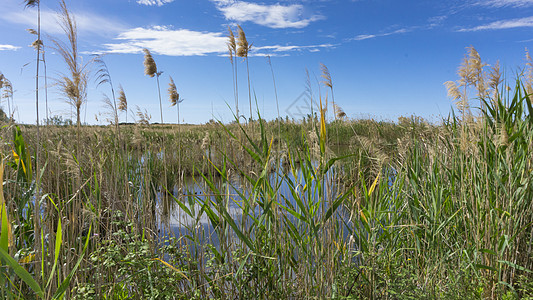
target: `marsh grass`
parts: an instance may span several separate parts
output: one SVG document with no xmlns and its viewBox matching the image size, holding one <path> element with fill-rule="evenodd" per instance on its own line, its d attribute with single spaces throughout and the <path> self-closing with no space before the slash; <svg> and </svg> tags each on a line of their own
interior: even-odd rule
<svg viewBox="0 0 533 300">
<path fill-rule="evenodd" d="M 533 279 L 533 189 L 533 127 L 533 107 L 528 87 L 531 83 L 527 76 L 518 78 L 512 93 L 505 91 L 498 64 L 489 70 L 473 47 L 469 48 L 458 74 L 460 80 L 446 84 L 462 116 L 451 115 L 439 124 L 431 124 L 418 117 L 401 118 L 396 122 L 342 119 L 327 122 L 328 96 L 318 92 L 318 115 L 296 121 L 286 120 L 265 121 L 257 111 L 257 119 L 242 125 L 237 114 L 233 123 L 212 122 L 204 125 L 180 124 L 178 106 L 178 124 L 150 124 L 150 115 L 137 106 L 139 121 L 134 125 L 119 125 L 118 110 L 127 110 L 127 101 L 110 100 L 116 126 L 79 126 L 79 103 L 84 103 L 83 68 L 77 59 L 75 25 L 63 3 L 63 21 L 71 45 L 60 48 L 73 76 L 64 76 L 63 89 L 78 112 L 77 127 L 47 126 L 46 143 L 40 143 L 36 127 L 8 124 L 0 129 L 2 161 L 0 165 L 0 295 L 7 299 L 33 298 L 48 299 L 143 299 L 258 299 L 517 299 L 530 296 Z M 173 211 L 186 218 L 174 225 L 162 219 Z M 186 175 L 202 190 L 191 193 L 181 181 Z M 171 79 L 170 101 L 179 106 L 180 97 Z M 469 100 L 473 92 L 480 100 L 479 114 L 473 110 Z M 239 56 L 249 49 L 239 31 Z M 339 107 L 334 105 L 335 118 L 341 117 Z M 41 166 L 36 162 L 37 155 L 46 161 Z M 158 74 L 154 63 L 150 74 Z"/>
</svg>

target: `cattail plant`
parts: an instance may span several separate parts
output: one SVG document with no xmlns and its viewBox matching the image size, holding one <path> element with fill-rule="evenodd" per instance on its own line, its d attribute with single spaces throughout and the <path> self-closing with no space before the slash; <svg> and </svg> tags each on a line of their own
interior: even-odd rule
<svg viewBox="0 0 533 300">
<path fill-rule="evenodd" d="M 149 50 L 145 48 L 143 50 L 144 54 L 144 58 L 145 74 L 146 75 L 150 76 L 152 79 L 155 75 L 157 81 L 159 98 L 160 103 L 161 123 L 163 124 L 162 102 L 161 97 L 160 87 L 159 80 L 159 76 L 163 73 L 162 71 L 158 71 L 157 66 Z"/>
<path fill-rule="evenodd" d="M 235 37 L 233 32 L 229 26 L 228 27 L 228 40 L 227 44 L 229 57 L 232 67 L 234 90 L 235 104 L 236 115 L 238 119 L 239 117 L 238 94 L 237 70 L 237 66 L 234 62 L 234 58 L 235 60 L 237 56 L 237 47 Z"/>
<path fill-rule="evenodd" d="M 249 52 L 251 49 L 252 45 L 248 43 L 244 31 L 240 25 L 236 25 L 238 26 L 238 37 L 237 46 L 238 44 L 237 52 L 237 56 L 240 57 L 244 58 L 246 60 L 247 68 L 248 88 L 249 94 L 250 116 L 250 120 L 252 120 L 252 113 L 251 92 L 250 80 L 249 69 L 248 56 Z"/>
<path fill-rule="evenodd" d="M 127 99 L 124 91 L 121 85 L 119 85 L 119 94 L 118 98 L 119 102 L 118 106 L 118 110 L 123 112 L 127 112 L 128 104 L 127 103 Z M 126 124 L 127 122 L 127 113 L 126 114 Z"/>
</svg>

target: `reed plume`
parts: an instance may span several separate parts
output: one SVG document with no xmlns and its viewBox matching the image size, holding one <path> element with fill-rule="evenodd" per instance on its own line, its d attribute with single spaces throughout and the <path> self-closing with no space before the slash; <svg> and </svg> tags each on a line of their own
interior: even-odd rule
<svg viewBox="0 0 533 300">
<path fill-rule="evenodd" d="M 238 57 L 237 56 L 237 46 L 234 34 L 230 27 L 228 25 L 228 40 L 227 44 L 228 48 L 228 52 L 230 60 L 232 67 L 233 78 L 233 83 L 235 102 L 236 115 L 238 119 L 239 117 L 238 94 L 237 71 L 237 66 L 234 62 L 234 58 Z"/>
<path fill-rule="evenodd" d="M 28 0 L 24 1 L 25 3 L 25 7 L 34 7 L 40 4 L 40 1 L 38 0 Z"/>
<path fill-rule="evenodd" d="M 82 105 L 87 101 L 87 87 L 89 74 L 88 67 L 88 63 L 82 65 L 78 49 L 77 25 L 74 16 L 72 16 L 67 8 L 65 1 L 63 0 L 60 4 L 59 22 L 61 27 L 67 38 L 67 44 L 57 39 L 51 39 L 54 45 L 54 49 L 60 54 L 67 66 L 70 74 L 63 74 L 57 83 L 62 93 L 66 98 L 68 103 L 76 110 L 77 123 L 78 149 L 79 156 L 79 135 L 81 128 L 81 111 Z"/>
<path fill-rule="evenodd" d="M 118 98 L 119 102 L 118 106 L 118 110 L 123 112 L 127 112 L 128 107 L 127 100 L 123 87 L 120 84 L 119 86 L 119 90 L 118 94 L 119 94 Z M 126 123 L 127 121 L 127 113 L 126 115 Z"/>
<path fill-rule="evenodd" d="M 334 109 L 336 112 L 336 117 L 340 119 L 344 119 L 342 118 L 346 117 L 346 114 L 341 107 L 335 104 L 334 105 Z"/>
<path fill-rule="evenodd" d="M 163 73 L 162 71 L 158 71 L 157 66 L 149 50 L 145 48 L 143 50 L 144 54 L 144 58 L 145 74 L 146 75 L 150 76 L 152 79 L 155 75 L 157 82 L 158 90 L 160 106 L 161 120 L 162 125 L 164 123 L 163 119 L 162 106 L 161 93 L 160 89 L 159 76 Z"/>
<path fill-rule="evenodd" d="M 177 91 L 177 89 L 172 77 L 170 75 L 169 77 L 170 79 L 168 91 L 169 95 L 170 103 L 171 101 L 171 106 L 175 106 L 178 104 L 179 98 L 179 94 Z"/>
<path fill-rule="evenodd" d="M 145 74 L 146 75 L 150 76 L 152 79 L 157 73 L 157 66 L 149 50 L 145 48 L 143 50 L 144 54 L 144 58 Z"/>
<path fill-rule="evenodd" d="M 482 62 L 479 54 L 473 46 L 466 47 L 467 52 L 458 70 L 459 79 L 457 82 L 449 81 L 444 83 L 447 89 L 449 96 L 455 101 L 457 108 L 461 111 L 463 119 L 471 116 L 470 106 L 468 96 L 468 88 L 473 87 L 476 89 L 477 95 L 480 100 L 481 109 L 485 108 L 482 100 L 488 98 L 488 88 L 492 82 L 489 77 L 489 84 L 486 83 L 484 67 L 488 65 Z"/>
<path fill-rule="evenodd" d="M 246 60 L 247 68 L 248 87 L 249 97 L 250 117 L 251 121 L 253 117 L 252 113 L 251 94 L 250 75 L 249 71 L 248 54 L 252 47 L 248 42 L 244 31 L 240 25 L 236 25 L 238 26 L 238 39 L 237 44 L 238 46 L 237 51 L 237 55 L 238 57 L 242 57 Z"/>
<path fill-rule="evenodd" d="M 331 75 L 327 66 L 322 63 L 320 63 L 321 71 L 322 72 L 321 76 L 324 80 L 322 82 L 325 86 L 330 88 L 332 94 L 332 98 L 333 112 L 335 120 L 336 120 L 337 116 L 336 107 L 334 99 L 333 86 Z"/>
<path fill-rule="evenodd" d="M 500 69 L 500 64 L 498 60 L 494 66 L 493 66 L 489 72 L 488 77 L 488 84 L 489 88 L 491 88 L 493 92 L 492 101 L 496 101 L 497 98 L 499 94 L 499 87 L 502 82 L 503 82 L 502 75 Z"/>
<path fill-rule="evenodd" d="M 110 74 L 107 66 L 101 55 L 95 57 L 94 62 L 100 67 L 96 73 L 96 77 L 97 87 L 103 84 L 108 83 L 111 89 L 112 101 L 106 96 L 104 100 L 105 104 L 110 106 L 110 109 L 112 109 L 113 113 L 114 122 L 111 123 L 115 125 L 117 133 L 120 141 L 119 120 L 118 111 L 114 88 Z"/>
<path fill-rule="evenodd" d="M 141 125 L 148 125 L 150 124 L 151 116 L 147 111 L 145 108 L 144 111 L 137 105 L 136 106 L 136 113 L 135 113 L 138 118 L 137 123 Z"/>
</svg>

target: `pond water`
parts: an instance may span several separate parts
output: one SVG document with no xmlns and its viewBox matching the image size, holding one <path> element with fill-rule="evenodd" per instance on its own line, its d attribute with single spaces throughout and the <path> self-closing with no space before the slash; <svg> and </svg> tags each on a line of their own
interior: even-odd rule
<svg viewBox="0 0 533 300">
<path fill-rule="evenodd" d="M 261 202 L 269 196 L 263 195 L 255 188 L 244 178 L 237 175 L 229 177 L 227 184 L 219 178 L 215 178 L 212 182 L 220 194 L 217 196 L 202 177 L 185 177 L 182 185 L 173 187 L 172 195 L 159 194 L 157 204 L 158 217 L 162 235 L 168 235 L 181 236 L 188 233 L 192 230 L 203 231 L 208 234 L 213 233 L 213 227 L 208 216 L 202 209 L 202 205 L 207 202 L 212 201 L 215 213 L 218 213 L 216 206 L 217 201 L 223 201 L 225 209 L 238 225 L 240 224 L 246 203 L 256 203 Z M 305 209 L 314 213 L 317 217 L 324 213 L 329 207 L 331 202 L 336 199 L 340 188 L 337 179 L 335 168 L 331 168 L 322 178 L 322 190 L 318 189 L 316 180 L 306 181 L 305 170 L 299 168 L 293 172 L 273 172 L 269 174 L 268 179 L 271 187 L 277 191 L 274 201 L 279 205 L 290 208 L 298 213 L 302 212 L 297 202 L 297 198 L 301 201 L 300 205 L 304 205 Z M 261 205 L 252 205 L 252 210 L 247 215 L 259 216 L 261 212 Z M 176 202 L 180 200 L 181 206 Z M 288 217 L 294 219 L 289 213 Z M 338 213 L 343 213 L 341 208 Z"/>
</svg>

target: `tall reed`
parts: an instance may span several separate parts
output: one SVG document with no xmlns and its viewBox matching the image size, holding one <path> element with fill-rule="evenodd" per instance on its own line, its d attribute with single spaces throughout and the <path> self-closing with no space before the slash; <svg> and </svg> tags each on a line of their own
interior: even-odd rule
<svg viewBox="0 0 533 300">
<path fill-rule="evenodd" d="M 155 75 L 157 81 L 158 91 L 160 106 L 161 120 L 161 124 L 165 123 L 164 122 L 163 120 L 162 105 L 161 94 L 160 90 L 159 79 L 160 75 L 164 72 L 158 71 L 157 66 L 149 50 L 145 48 L 143 50 L 144 54 L 144 58 L 145 74 L 146 75 L 150 76 L 152 79 Z"/>
<path fill-rule="evenodd" d="M 250 50 L 251 50 L 252 45 L 247 42 L 246 36 L 244 31 L 240 25 L 236 25 L 238 26 L 238 33 L 237 46 L 238 44 L 237 52 L 237 56 L 240 57 L 244 58 L 246 60 L 247 70 L 248 86 L 249 98 L 250 118 L 250 122 L 252 119 L 252 113 L 251 90 L 250 79 L 249 66 L 248 55 Z"/>
<path fill-rule="evenodd" d="M 240 118 L 239 114 L 238 95 L 238 85 L 237 66 L 236 62 L 237 56 L 237 46 L 234 34 L 230 27 L 228 25 L 228 42 L 227 42 L 229 58 L 232 66 L 232 70 L 233 76 L 232 75 L 235 101 L 235 109 L 236 115 L 239 119 Z"/>
<path fill-rule="evenodd" d="M 37 6 L 37 40 L 35 44 L 36 52 L 36 70 L 35 87 L 36 115 L 37 137 L 36 164 L 36 169 L 40 171 L 40 150 L 41 144 L 40 140 L 39 107 L 39 75 L 40 55 L 42 43 L 41 38 L 41 17 L 40 0 L 24 0 L 25 7 L 32 7 Z M 40 199 L 40 174 L 38 171 L 36 180 L 37 184 L 37 190 L 36 199 Z M 40 221 L 37 213 L 34 220 L 36 232 L 40 232 Z M 40 211 L 40 205 L 39 201 L 35 201 L 36 211 Z M 36 238 L 38 249 L 40 242 L 40 238 L 38 235 Z"/>
</svg>

